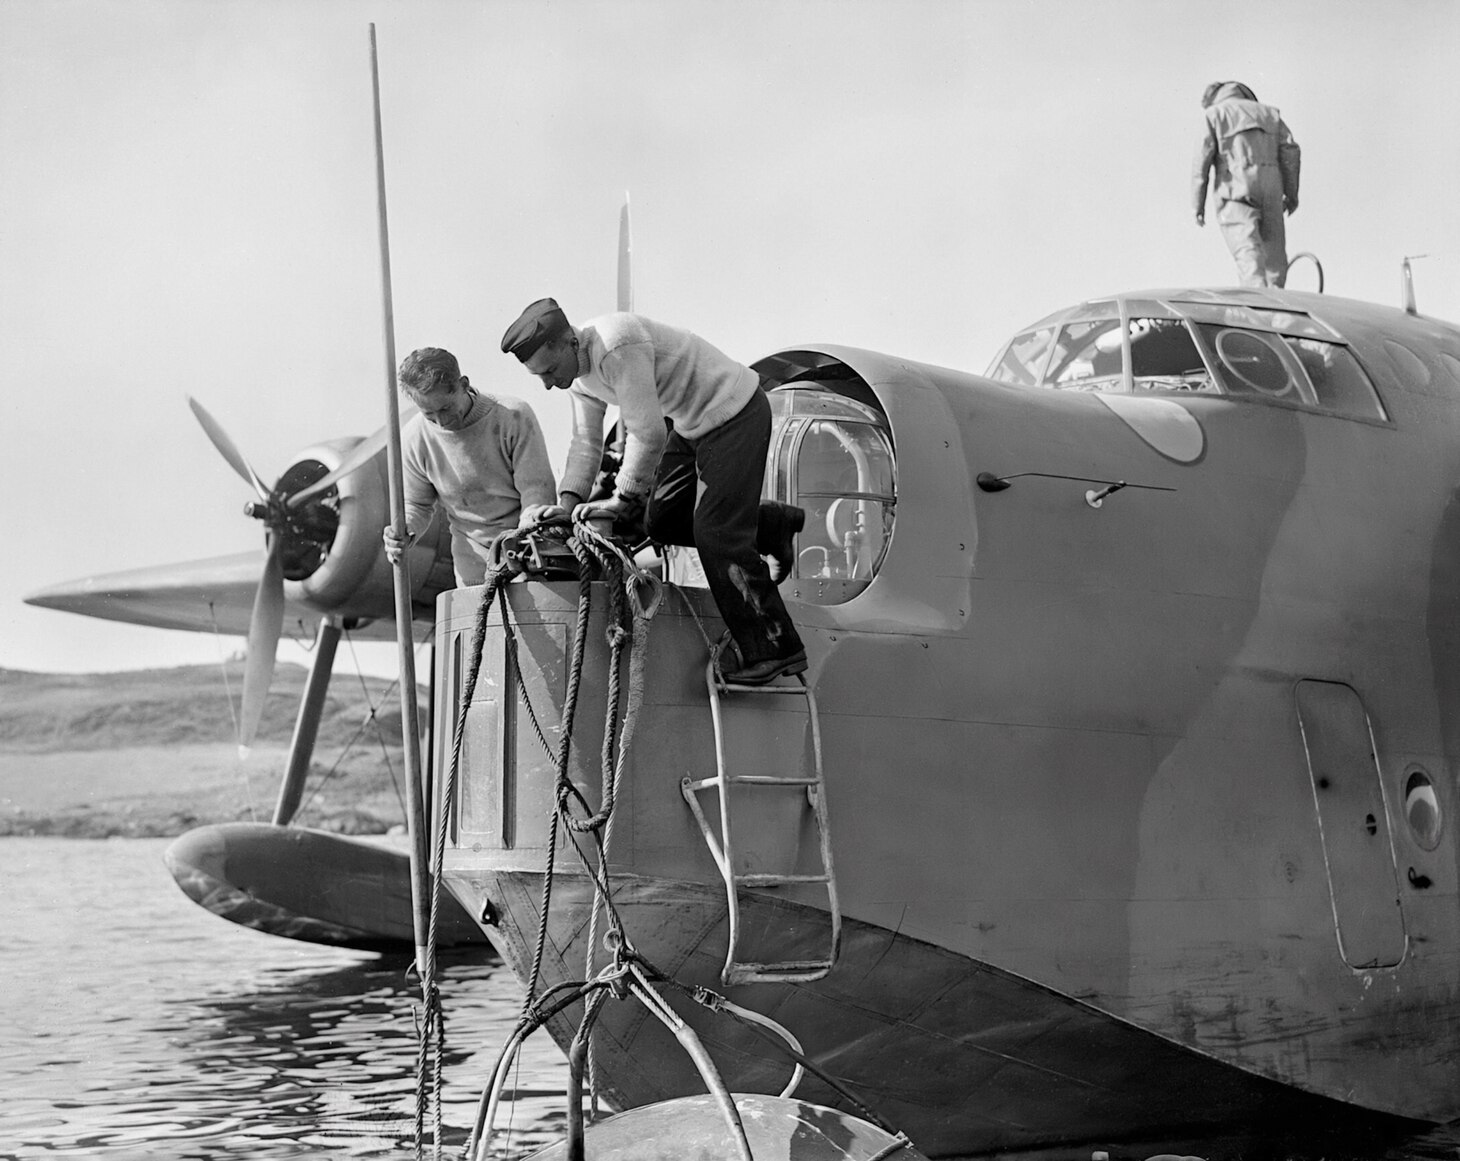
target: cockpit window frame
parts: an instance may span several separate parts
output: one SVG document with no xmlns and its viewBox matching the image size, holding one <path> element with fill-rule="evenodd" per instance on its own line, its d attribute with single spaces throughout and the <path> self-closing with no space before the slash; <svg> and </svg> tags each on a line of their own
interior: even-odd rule
<svg viewBox="0 0 1460 1161">
<path fill-rule="evenodd" d="M 1193 330 L 1204 356 L 1216 372 L 1226 398 L 1269 406 L 1298 410 L 1306 413 L 1392 428 L 1393 421 L 1373 377 L 1348 342 L 1305 334 L 1301 335 L 1279 330 L 1254 331 L 1244 327 L 1223 326 L 1219 324 L 1193 324 Z M 1259 388 L 1249 391 L 1232 389 L 1228 373 L 1240 376 L 1220 351 L 1213 349 L 1207 326 L 1221 335 L 1229 334 L 1266 335 L 1276 341 L 1272 345 L 1288 372 L 1296 398 L 1267 392 Z M 1344 410 L 1325 404 L 1293 345 L 1300 342 L 1324 343 L 1347 354 L 1378 414 L 1364 414 L 1354 410 Z"/>
<path fill-rule="evenodd" d="M 1216 324 L 1231 329 L 1259 331 L 1349 345 L 1343 336 L 1326 324 L 1302 312 L 1271 309 L 1239 304 L 1190 303 L 1175 301 L 1169 304 L 1176 315 L 1194 323 Z M 1140 313 L 1132 310 L 1133 317 Z"/>
<path fill-rule="evenodd" d="M 1294 409 L 1317 415 L 1382 426 L 1394 424 L 1374 377 L 1349 341 L 1332 327 L 1304 312 L 1230 302 L 1171 298 L 1120 298 L 1094 301 L 1045 318 L 1021 330 L 1001 348 L 986 374 L 991 379 L 1017 388 L 1033 390 L 1077 390 L 1186 398 L 1204 396 Z M 1204 365 L 1204 376 L 1133 375 L 1130 329 L 1134 323 L 1146 320 L 1180 322 Z M 1120 351 L 1121 373 L 1083 376 L 1058 385 L 1048 381 L 1060 363 L 1061 343 L 1071 323 L 1088 327 L 1104 321 L 1123 328 Z M 1291 396 L 1233 383 L 1232 376 L 1242 379 L 1239 369 L 1228 366 L 1214 345 L 1213 330 L 1220 334 L 1247 334 L 1270 349 L 1286 374 Z M 1346 352 L 1354 375 L 1346 376 L 1350 384 L 1360 384 L 1366 397 L 1347 409 L 1323 401 L 1325 393 L 1316 388 L 1294 344 L 1324 344 Z M 1035 382 L 1011 375 L 1005 365 L 1008 354 L 1018 343 L 1048 330 Z M 1033 363 L 1021 363 L 1021 369 L 1034 373 Z M 1375 414 L 1359 407 L 1372 403 Z"/>
</svg>

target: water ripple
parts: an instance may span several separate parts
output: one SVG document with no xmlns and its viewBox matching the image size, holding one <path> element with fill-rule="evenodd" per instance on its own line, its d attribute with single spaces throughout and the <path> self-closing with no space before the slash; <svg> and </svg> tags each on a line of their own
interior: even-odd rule
<svg viewBox="0 0 1460 1161">
<path fill-rule="evenodd" d="M 155 1156 L 201 1161 L 238 1157 L 292 1159 L 323 1149 L 338 1157 L 405 1158 L 414 1152 L 417 1050 L 414 1015 L 420 994 L 405 961 L 275 939 L 226 923 L 194 906 L 175 888 L 160 859 L 166 840 L 0 839 L 0 882 L 6 885 L 7 939 L 0 943 L 0 973 L 8 983 L 0 1007 L 0 1156 L 22 1161 L 41 1158 Z M 451 1147 L 464 1141 L 475 1116 L 479 1087 L 516 1020 L 521 991 L 504 967 L 461 958 L 443 960 L 441 990 L 449 1027 L 443 1095 L 444 1141 Z M 511 1117 L 515 1145 L 524 1148 L 561 1136 L 566 1065 L 551 1042 L 536 1036 L 525 1050 Z"/>
</svg>

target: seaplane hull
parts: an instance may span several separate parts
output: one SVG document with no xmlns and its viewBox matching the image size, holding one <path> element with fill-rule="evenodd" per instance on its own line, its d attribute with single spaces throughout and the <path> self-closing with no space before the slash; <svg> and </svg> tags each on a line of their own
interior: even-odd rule
<svg viewBox="0 0 1460 1161">
<path fill-rule="evenodd" d="M 683 984 L 709 987 L 795 1031 L 804 1051 L 890 1125 L 903 1128 L 927 1157 L 1038 1153 L 1094 1143 L 1158 1152 L 1201 1152 L 1300 1139 L 1310 1146 L 1320 1131 L 1350 1147 L 1416 1129 L 1402 1119 L 1363 1116 L 1339 1102 L 1305 1095 L 1176 1044 L 1079 1000 L 944 948 L 853 919 L 846 924 L 838 967 L 824 981 L 796 986 L 752 984 L 727 990 L 719 981 L 728 924 L 723 893 L 710 886 L 629 878 L 616 884 L 614 904 L 644 957 Z M 616 1109 L 634 1108 L 704 1091 L 704 1081 L 673 1035 L 635 1003 L 610 1003 L 598 1019 L 593 1038 L 603 1100 Z M 779 1093 L 792 1068 L 768 1037 L 665 986 L 661 992 L 680 1017 L 696 1031 L 732 1091 Z M 456 886 L 459 892 L 501 905 L 500 919 L 488 930 L 505 962 L 523 979 L 530 978 L 542 892 L 541 875 L 496 871 Z M 540 980 L 544 989 L 584 978 L 592 909 L 591 883 L 566 875 L 555 886 Z M 747 894 L 739 916 L 753 940 L 801 957 L 817 955 L 830 934 L 825 911 L 805 905 Z M 846 1107 L 842 1095 L 809 1074 L 795 1092 L 800 1099 Z M 550 1032 L 566 1053 L 583 1013 L 577 1006 L 550 1022 Z M 600 970 L 609 958 L 600 947 L 593 960 Z"/>
<path fill-rule="evenodd" d="M 1452 774 L 1460 733 L 1448 693 L 1460 686 L 1460 523 L 1452 496 L 1460 479 L 1460 330 L 1390 310 L 1306 294 L 1163 291 L 1087 305 L 1028 332 L 988 379 L 841 347 L 788 351 L 761 361 L 778 418 L 767 477 L 771 494 L 809 509 L 796 574 L 782 586 L 810 655 L 816 722 L 800 698 L 726 694 L 715 725 L 705 661 L 721 627 L 707 594 L 675 589 L 658 610 L 644 654 L 636 729 L 617 784 L 607 862 L 614 908 L 634 949 L 680 983 L 714 988 L 784 1024 L 835 1077 L 866 1086 L 929 1156 L 1032 1150 L 1088 1139 L 1174 1139 L 1236 1120 L 1439 1124 L 1460 1116 L 1460 935 Z M 606 962 L 583 871 L 597 857 L 591 838 L 551 847 L 549 821 L 564 785 L 586 813 L 607 802 L 600 744 L 607 696 L 606 591 L 595 593 L 567 766 L 556 769 L 578 607 L 578 585 L 529 581 L 507 585 L 510 626 L 491 613 L 475 702 L 459 706 L 480 592 L 446 592 L 437 604 L 437 771 L 463 711 L 465 742 L 452 784 L 447 883 L 529 983 L 586 978 Z M 746 775 L 804 771 L 818 735 L 844 942 L 824 979 L 736 985 L 727 969 L 727 889 L 682 785 L 729 766 Z M 730 959 L 795 962 L 834 910 L 822 884 L 758 880 L 814 870 L 817 822 L 796 793 L 737 785 L 732 792 L 741 940 Z M 605 1014 L 600 1077 L 630 1104 L 680 1094 L 694 1079 L 643 1014 Z M 776 1088 L 785 1067 L 772 1051 L 697 1015 L 733 1087 Z M 543 970 L 531 978 L 543 897 L 547 902 Z"/>
</svg>

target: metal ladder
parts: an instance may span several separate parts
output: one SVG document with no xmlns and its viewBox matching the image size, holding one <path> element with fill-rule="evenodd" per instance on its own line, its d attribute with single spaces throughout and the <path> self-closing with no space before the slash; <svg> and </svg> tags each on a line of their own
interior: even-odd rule
<svg viewBox="0 0 1460 1161">
<path fill-rule="evenodd" d="M 796 675 L 796 684 L 744 685 L 724 682 L 717 674 L 714 654 L 705 670 L 715 736 L 716 775 L 702 779 L 682 778 L 681 792 L 695 817 L 726 887 L 729 934 L 727 952 L 720 979 L 726 985 L 759 982 L 808 982 L 826 977 L 838 958 L 841 934 L 841 918 L 832 858 L 822 764 L 822 751 L 819 721 L 814 693 L 802 675 Z M 816 874 L 736 873 L 729 792 L 732 785 L 804 792 L 818 835 L 821 872 Z M 775 774 L 727 774 L 722 694 L 805 697 L 811 731 L 813 768 L 809 774 L 786 776 Z M 824 959 L 758 962 L 736 960 L 740 933 L 738 889 L 773 887 L 808 883 L 825 885 L 831 922 L 830 951 Z M 699 792 L 712 788 L 718 792 L 720 837 L 716 837 L 698 799 Z"/>
</svg>

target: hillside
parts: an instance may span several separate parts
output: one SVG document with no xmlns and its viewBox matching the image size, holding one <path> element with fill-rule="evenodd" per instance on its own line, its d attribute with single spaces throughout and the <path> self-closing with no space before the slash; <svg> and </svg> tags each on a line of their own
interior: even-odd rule
<svg viewBox="0 0 1460 1161">
<path fill-rule="evenodd" d="M 54 674 L 0 669 L 0 835 L 53 834 L 98 837 L 117 835 L 174 835 L 201 823 L 270 818 L 307 671 L 298 666 L 281 664 L 276 671 L 255 745 L 245 761 L 238 756 L 234 719 L 244 679 L 241 662 L 101 674 Z M 398 694 L 392 682 L 337 673 L 327 700 L 299 821 L 351 833 L 380 832 L 403 822 L 401 724 Z"/>
</svg>

